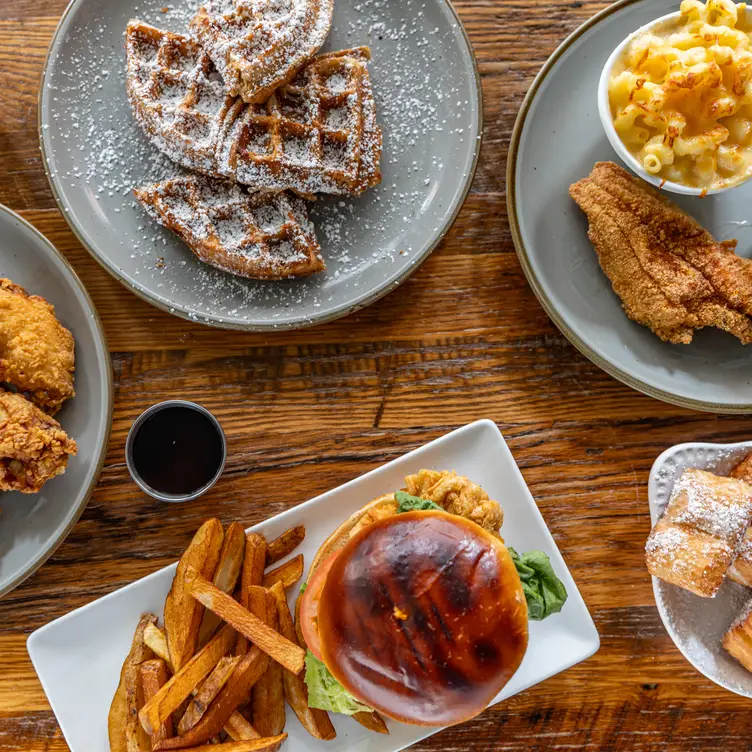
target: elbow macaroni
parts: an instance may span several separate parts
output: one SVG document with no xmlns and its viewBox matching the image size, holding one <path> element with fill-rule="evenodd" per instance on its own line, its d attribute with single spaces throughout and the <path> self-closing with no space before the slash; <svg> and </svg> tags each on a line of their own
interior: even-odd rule
<svg viewBox="0 0 752 752">
<path fill-rule="evenodd" d="M 735 186 L 752 175 L 752 15 L 748 16 L 746 4 L 726 0 L 682 0 L 680 17 L 646 31 L 633 39 L 615 65 L 609 81 L 609 99 L 614 126 L 624 144 L 650 174 L 684 185 L 708 190 Z"/>
</svg>

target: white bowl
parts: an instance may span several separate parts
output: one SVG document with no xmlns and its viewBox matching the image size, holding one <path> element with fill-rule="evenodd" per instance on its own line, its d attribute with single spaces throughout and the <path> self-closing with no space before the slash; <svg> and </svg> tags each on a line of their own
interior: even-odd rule
<svg viewBox="0 0 752 752">
<path fill-rule="evenodd" d="M 614 65 L 628 45 L 638 36 L 651 29 L 666 22 L 680 17 L 682 13 L 678 11 L 660 17 L 639 28 L 624 39 L 614 50 L 608 59 L 602 71 L 598 88 L 598 109 L 600 118 L 609 142 L 620 158 L 637 176 L 656 187 L 674 193 L 692 196 L 702 196 L 722 193 L 743 184 L 746 180 L 731 186 L 706 190 L 701 188 L 691 187 L 655 176 L 646 171 L 642 164 L 627 148 L 619 136 L 614 126 L 609 101 L 609 82 Z"/>
</svg>

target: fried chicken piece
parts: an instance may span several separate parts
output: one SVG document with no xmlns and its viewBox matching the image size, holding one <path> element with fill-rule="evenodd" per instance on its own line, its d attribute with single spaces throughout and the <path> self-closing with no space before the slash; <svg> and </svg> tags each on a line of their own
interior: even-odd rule
<svg viewBox="0 0 752 752">
<path fill-rule="evenodd" d="M 491 500 L 488 495 L 482 488 L 465 477 L 457 475 L 454 471 L 434 471 L 424 469 L 405 478 L 406 489 L 409 494 L 432 501 L 448 512 L 467 518 L 487 530 L 497 534 L 503 522 L 503 513 L 498 502 Z"/>
<path fill-rule="evenodd" d="M 719 243 L 696 221 L 646 183 L 630 175 L 626 170 L 611 162 L 598 162 L 588 177 L 572 185 L 568 191 L 589 219 L 588 235 L 596 250 L 602 269 L 611 282 L 629 318 L 648 327 L 663 340 L 676 344 L 692 342 L 695 330 L 710 326 L 730 332 L 746 344 L 752 343 L 752 261 L 738 256 L 733 252 L 734 243 Z"/>
<path fill-rule="evenodd" d="M 53 307 L 42 297 L 29 295 L 23 288 L 6 279 L 0 279 L 0 382 L 10 383 L 21 392 L 28 393 L 32 401 L 40 408 L 53 415 L 59 410 L 64 401 L 74 396 L 73 380 L 74 364 L 74 342 L 72 334 L 57 321 Z"/>
<path fill-rule="evenodd" d="M 69 456 L 77 453 L 76 442 L 69 438 L 58 422 L 43 412 L 20 394 L 0 391 L 0 491 L 19 491 L 25 493 L 37 493 L 48 480 L 65 472 Z"/>
</svg>

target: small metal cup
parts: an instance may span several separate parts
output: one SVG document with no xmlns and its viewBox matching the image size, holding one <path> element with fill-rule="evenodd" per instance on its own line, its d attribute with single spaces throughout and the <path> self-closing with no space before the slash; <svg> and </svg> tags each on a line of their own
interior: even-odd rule
<svg viewBox="0 0 752 752">
<path fill-rule="evenodd" d="M 170 400 L 153 405 L 141 414 L 134 422 L 127 436 L 125 449 L 126 463 L 132 478 L 143 491 L 155 499 L 166 502 L 178 503 L 190 501 L 200 497 L 213 487 L 223 472 L 227 456 L 227 447 L 225 435 L 220 423 L 214 415 L 202 406 L 189 401 L 179 400 Z M 148 485 L 140 475 L 134 465 L 133 456 L 133 444 L 138 431 L 146 420 L 160 410 L 177 406 L 185 407 L 201 413 L 207 417 L 215 426 L 220 436 L 222 447 L 222 457 L 220 465 L 215 475 L 209 482 L 199 489 L 188 494 L 169 494 L 160 492 Z"/>
</svg>

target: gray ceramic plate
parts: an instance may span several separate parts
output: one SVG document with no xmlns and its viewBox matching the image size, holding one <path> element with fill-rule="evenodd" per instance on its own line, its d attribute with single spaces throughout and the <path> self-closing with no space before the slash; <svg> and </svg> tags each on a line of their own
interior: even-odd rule
<svg viewBox="0 0 752 752">
<path fill-rule="evenodd" d="M 124 29 L 131 16 L 174 31 L 184 31 L 198 0 L 72 0 L 53 39 L 43 77 L 40 107 L 41 143 L 53 190 L 73 229 L 99 262 L 138 295 L 177 315 L 222 327 L 255 330 L 296 328 L 337 318 L 376 300 L 406 279 L 438 244 L 458 214 L 472 182 L 480 146 L 482 107 L 479 80 L 470 44 L 449 0 L 336 0 L 333 27 L 325 50 L 368 44 L 373 50 L 372 72 L 380 122 L 385 134 L 382 185 L 356 200 L 320 199 L 311 209 L 329 271 L 312 279 L 272 283 L 247 281 L 199 264 L 179 240 L 152 224 L 129 194 L 134 186 L 176 173 L 176 168 L 150 146 L 133 121 L 125 93 Z"/>
<path fill-rule="evenodd" d="M 704 598 L 653 577 L 653 587 L 657 606 L 665 627 L 678 648 L 689 662 L 705 676 L 726 689 L 752 699 L 752 674 L 722 649 L 721 641 L 725 633 L 752 599 L 752 590 L 727 580 L 714 598 Z M 675 482 L 686 468 L 701 468 L 719 475 L 727 475 L 752 449 L 752 441 L 729 445 L 702 443 L 678 444 L 665 452 L 654 462 L 649 481 L 649 493 L 651 524 L 655 524 L 665 511 Z"/>
<path fill-rule="evenodd" d="M 96 484 L 103 462 L 110 430 L 113 404 L 111 367 L 105 339 L 96 310 L 81 282 L 61 254 L 36 230 L 19 216 L 0 205 L 0 277 L 9 278 L 33 294 L 41 295 L 54 305 L 59 319 L 74 334 L 76 350 L 75 398 L 66 403 L 56 417 L 65 429 L 78 442 L 78 455 L 70 459 L 66 473 L 48 482 L 39 494 L 0 493 L 0 597 L 26 578 L 50 556 L 65 538 L 83 511 Z"/>
<path fill-rule="evenodd" d="M 666 345 L 647 329 L 628 320 L 600 267 L 587 235 L 587 221 L 568 195 L 569 184 L 587 175 L 597 160 L 618 161 L 599 122 L 596 98 L 600 73 L 610 53 L 626 35 L 651 20 L 678 9 L 678 0 L 625 0 L 605 9 L 570 36 L 548 61 L 534 83 L 522 107 L 513 136 L 508 167 L 508 208 L 516 247 L 529 282 L 550 317 L 576 347 L 604 370 L 640 391 L 672 403 L 701 410 L 732 413 L 752 413 L 752 348 L 717 330 L 702 330 L 691 345 Z M 728 192 L 704 198 L 670 196 L 696 218 L 720 240 L 737 237 L 739 254 L 752 256 L 752 182 Z"/>
</svg>

